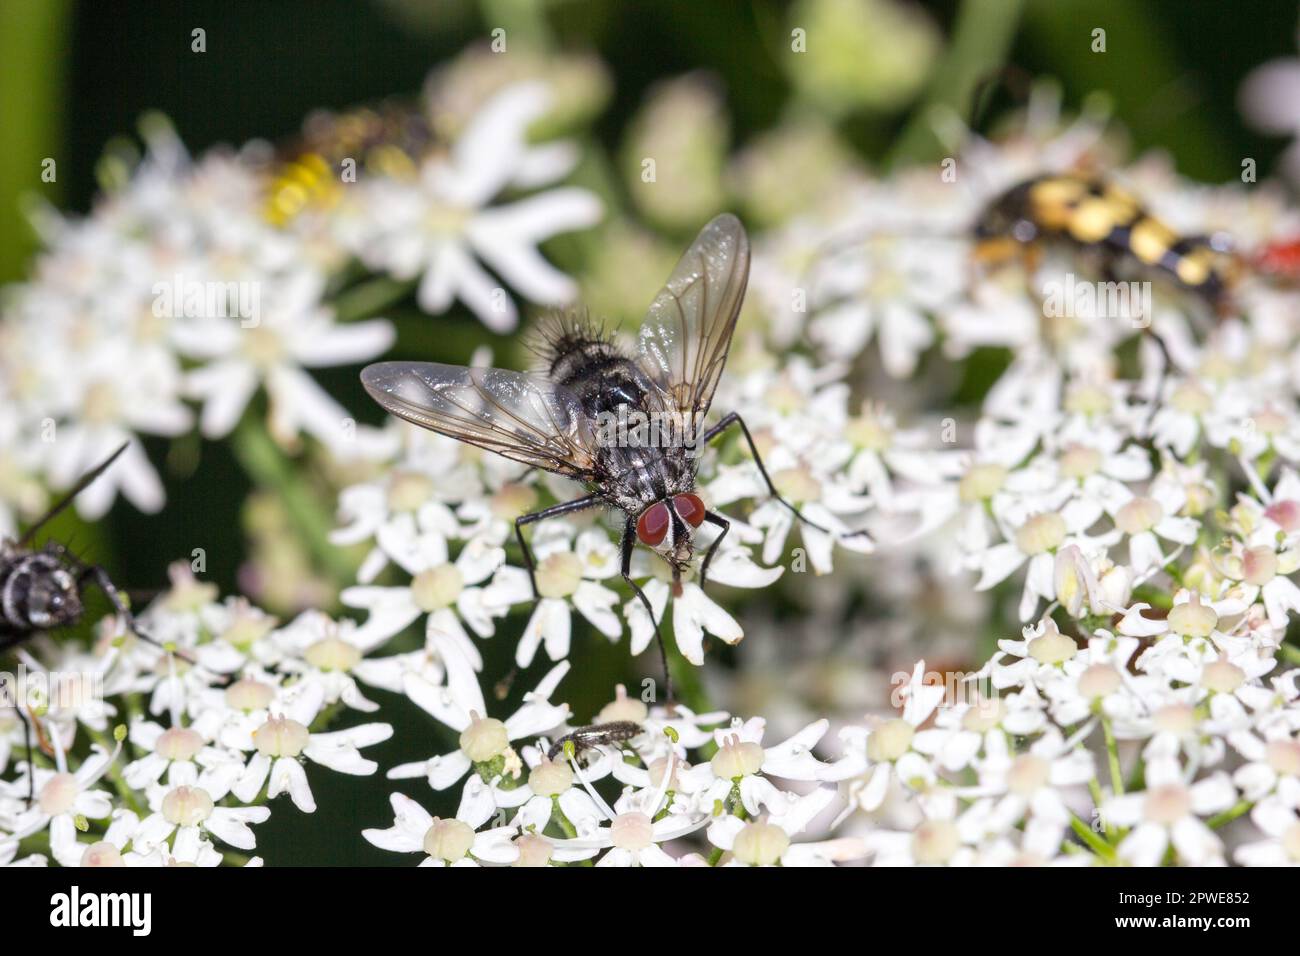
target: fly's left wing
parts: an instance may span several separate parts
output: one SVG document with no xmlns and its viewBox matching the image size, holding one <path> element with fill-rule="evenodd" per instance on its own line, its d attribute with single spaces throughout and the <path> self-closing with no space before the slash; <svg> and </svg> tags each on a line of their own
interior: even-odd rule
<svg viewBox="0 0 1300 956">
<path fill-rule="evenodd" d="M 497 453 L 515 461 L 578 480 L 588 480 L 594 470 L 597 447 L 596 436 L 575 394 L 539 376 L 509 370 L 414 362 L 384 362 L 365 367 L 360 378 L 370 395 L 391 414 L 424 428 Z"/>
<path fill-rule="evenodd" d="M 750 257 L 749 242 L 743 226 L 733 214 L 721 214 L 706 224 L 679 262 L 650 307 L 639 332 L 639 366 L 664 395 L 665 401 L 698 427 L 708 409 L 725 363 L 748 280 Z"/>
</svg>

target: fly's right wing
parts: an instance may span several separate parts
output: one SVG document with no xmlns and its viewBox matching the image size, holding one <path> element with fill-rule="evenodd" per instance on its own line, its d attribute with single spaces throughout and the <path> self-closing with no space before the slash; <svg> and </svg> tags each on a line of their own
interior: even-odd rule
<svg viewBox="0 0 1300 956">
<path fill-rule="evenodd" d="M 747 284 L 751 249 L 743 226 L 733 214 L 721 214 L 706 224 L 678 263 L 668 281 L 651 305 L 639 333 L 639 365 L 657 386 L 669 408 L 675 408 L 697 427 L 702 423 L 723 370 Z"/>
<path fill-rule="evenodd" d="M 518 462 L 578 480 L 589 480 L 595 469 L 597 442 L 595 432 L 574 393 L 541 377 L 511 370 L 413 362 L 386 362 L 366 366 L 360 377 L 369 394 L 389 413 L 421 427 L 491 451 Z"/>
</svg>

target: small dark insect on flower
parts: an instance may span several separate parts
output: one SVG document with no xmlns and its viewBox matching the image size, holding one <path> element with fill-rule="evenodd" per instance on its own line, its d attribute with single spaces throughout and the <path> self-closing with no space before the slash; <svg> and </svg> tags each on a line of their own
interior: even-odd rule
<svg viewBox="0 0 1300 956">
<path fill-rule="evenodd" d="M 114 463 L 128 446 L 124 444 L 106 460 L 86 474 L 66 496 L 39 519 L 17 540 L 0 539 L 0 654 L 41 633 L 77 625 L 83 617 L 85 591 L 93 585 L 103 592 L 130 632 L 145 642 L 160 646 L 159 642 L 141 631 L 125 600 L 102 567 L 85 563 L 62 544 L 51 540 L 39 548 L 31 547 L 36 534 Z M 12 705 L 24 727 L 28 762 L 29 801 L 34 798 L 34 775 L 32 771 L 31 723 L 19 700 L 4 701 Z"/>
<path fill-rule="evenodd" d="M 586 751 L 602 745 L 612 745 L 632 739 L 643 732 L 641 725 L 632 721 L 614 721 L 605 723 L 580 727 L 557 739 L 547 752 L 547 760 L 555 760 L 565 749 L 567 743 L 573 743 L 574 758 Z"/>
<path fill-rule="evenodd" d="M 621 573 L 650 615 L 663 659 L 668 700 L 674 699 L 666 652 L 650 602 L 629 572 L 636 541 L 654 549 L 671 566 L 677 596 L 696 549 L 696 532 L 706 523 L 718 528 L 698 571 L 703 586 L 710 563 L 729 527 L 728 519 L 708 509 L 695 490 L 699 454 L 708 444 L 734 426 L 741 430 L 770 493 L 802 520 L 807 520 L 775 490 L 743 419 L 733 410 L 708 428 L 703 425 L 724 366 L 748 280 L 750 256 L 746 232 L 737 217 L 723 213 L 704 226 L 650 306 L 634 350 L 628 350 L 578 314 L 557 315 L 542 333 L 541 368 L 532 373 L 421 362 L 384 362 L 366 367 L 360 377 L 369 394 L 390 413 L 420 426 L 585 484 L 589 494 L 516 519 L 517 538 L 537 596 L 534 560 L 521 531 L 526 524 L 603 505 L 623 513 Z"/>
</svg>

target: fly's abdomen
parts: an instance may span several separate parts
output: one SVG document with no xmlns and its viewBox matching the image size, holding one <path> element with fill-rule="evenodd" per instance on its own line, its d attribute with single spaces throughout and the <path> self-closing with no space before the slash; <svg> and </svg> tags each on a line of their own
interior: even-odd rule
<svg viewBox="0 0 1300 956">
<path fill-rule="evenodd" d="M 38 568 L 33 555 L 15 555 L 9 557 L 0 568 L 0 622 L 14 629 L 25 630 L 33 626 L 28 614 L 29 594 Z"/>
</svg>

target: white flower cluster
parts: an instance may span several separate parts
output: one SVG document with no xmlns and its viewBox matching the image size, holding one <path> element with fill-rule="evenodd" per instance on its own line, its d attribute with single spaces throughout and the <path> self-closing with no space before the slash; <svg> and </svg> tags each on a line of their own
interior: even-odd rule
<svg viewBox="0 0 1300 956">
<path fill-rule="evenodd" d="M 1157 279 L 1154 312 L 1141 323 L 1103 312 L 1056 316 L 1033 291 L 1083 265 L 1052 255 L 1032 275 L 976 274 L 965 265 L 969 244 L 929 238 L 862 241 L 861 224 L 895 221 L 920 232 L 973 215 L 968 193 L 949 185 L 950 206 L 914 172 L 867 186 L 860 203 L 842 203 L 831 219 L 797 223 L 772 239 L 754 274 L 768 342 L 811 341 L 829 363 L 761 361 L 762 351 L 737 345 L 723 400 L 764 421 L 763 454 L 782 463 L 784 488 L 806 487 L 823 523 L 841 512 L 870 515 L 878 554 L 892 561 L 920 547 L 953 574 L 943 587 L 1005 593 L 1014 579 L 1023 634 L 969 674 L 915 672 L 895 696 L 903 712 L 843 726 L 832 740 L 822 719 L 771 751 L 761 747 L 762 725 L 618 698 L 573 735 L 566 760 L 546 760 L 547 745 L 570 727 L 546 730 L 560 668 L 504 723 L 488 716 L 465 649 L 446 650 L 447 684 L 408 677 L 405 692 L 460 736 L 460 751 L 396 769 L 444 791 L 470 772 L 455 819 L 436 819 L 404 796 L 394 795 L 395 827 L 366 836 L 388 850 L 425 853 L 426 863 L 546 863 L 598 859 L 599 864 L 797 863 L 948 864 L 1300 864 L 1300 669 L 1286 630 L 1300 603 L 1300 486 L 1295 363 L 1300 295 L 1249 279 L 1233 291 L 1239 314 L 1209 323 L 1204 302 Z M 1210 233 L 1229 221 L 1246 247 L 1295 219 L 1273 196 L 1193 187 L 1143 164 L 1121 172 L 1170 221 L 1191 233 Z M 1012 353 L 972 420 L 918 370 L 934 357 L 961 362 L 986 345 Z M 576 598 L 587 558 L 605 569 L 613 552 L 605 532 L 557 530 L 575 605 L 605 633 L 616 632 L 602 602 Z M 889 375 L 916 378 L 896 413 L 877 403 L 847 415 L 848 386 L 873 340 Z M 718 506 L 763 490 L 737 481 L 726 461 L 703 469 L 703 487 Z M 1014 143 L 1000 150 L 984 145 L 980 169 L 1002 187 L 1026 174 Z M 747 522 L 769 541 L 785 541 L 780 508 L 761 503 Z M 469 603 L 493 616 L 494 577 Z M 1055 142 L 1060 148 L 1090 144 L 1082 125 Z M 414 523 L 452 528 L 443 507 Z M 500 518 L 540 503 L 524 494 Z M 804 531 L 811 558 L 822 556 L 815 532 Z M 678 644 L 694 657 L 673 607 Z M 527 663 L 539 638 L 528 635 L 520 646 Z M 780 557 L 780 542 L 760 555 L 766 564 Z M 430 481 L 427 497 L 458 484 Z"/>
<path fill-rule="evenodd" d="M 94 654 L 64 644 L 20 649 L 28 674 L 49 674 L 50 699 L 25 708 L 36 729 L 36 766 L 27 765 L 23 723 L 1 712 L 0 862 L 217 863 L 251 849 L 268 800 L 283 793 L 304 813 L 316 807 L 302 762 L 362 775 L 379 769 L 359 751 L 392 733 L 386 722 L 327 731 L 342 714 L 375 712 L 361 685 L 402 695 L 457 736 L 456 749 L 387 768 L 390 779 L 427 779 L 443 817 L 395 793 L 393 827 L 364 832 L 371 844 L 437 865 L 1219 864 L 1300 864 L 1300 669 L 1287 631 L 1300 608 L 1300 348 L 1300 293 L 1251 275 L 1232 288 L 1233 315 L 1216 316 L 1190 292 L 1155 279 L 1149 312 L 1115 315 L 1093 298 L 1048 306 L 1043 296 L 1097 278 L 1069 248 L 995 270 L 974 267 L 969 228 L 983 205 L 1011 183 L 1107 152 L 1092 118 L 966 149 L 952 178 L 927 168 L 861 182 L 834 204 L 758 239 L 749 300 L 713 408 L 742 413 L 776 487 L 821 529 L 797 523 L 768 490 L 744 442 L 722 440 L 700 460 L 699 495 L 732 522 L 703 586 L 689 576 L 676 597 L 664 562 L 638 547 L 630 569 L 682 659 L 704 669 L 711 641 L 732 645 L 742 678 L 761 656 L 778 683 L 808 646 L 752 610 L 777 589 L 845 643 L 825 655 L 836 686 L 792 715 L 771 700 L 714 711 L 700 682 L 669 703 L 650 679 L 579 722 L 561 694 L 592 632 L 641 655 L 657 627 L 620 579 L 619 529 L 589 510 L 530 525 L 537 596 L 514 540 L 517 517 L 579 496 L 577 487 L 443 437 L 395 425 L 347 445 L 348 414 L 302 369 L 360 362 L 387 349 L 393 332 L 384 320 L 335 322 L 347 259 L 412 290 L 428 312 L 460 299 L 495 331 L 514 328 L 518 311 L 484 267 L 537 303 L 567 301 L 573 284 L 538 255 L 537 242 L 602 214 L 594 196 L 567 186 L 494 205 L 496 198 L 560 181 L 579 158 L 571 144 L 533 144 L 526 132 L 547 107 L 545 89 L 528 82 L 495 94 L 448 150 L 433 152 L 414 176 L 369 176 L 283 230 L 264 221 L 264 185 L 253 157 L 216 154 L 194 163 L 161 131 L 129 182 L 83 222 L 46 217 L 49 250 L 0 323 L 0 534 L 41 507 L 42 484 L 65 485 L 127 439 L 129 457 L 81 500 L 88 515 L 105 511 L 119 489 L 143 508 L 161 506 L 161 487 L 134 437 L 186 433 L 197 400 L 202 433 L 216 439 L 234 430 L 259 387 L 269 398 L 271 435 L 288 447 L 306 433 L 337 454 L 362 459 L 364 479 L 342 490 L 332 543 L 368 551 L 353 584 L 339 596 L 360 622 L 308 612 L 285 624 L 182 573 L 141 620 L 173 653 L 124 637 L 113 618 Z M 1152 159 L 1111 172 L 1182 234 L 1232 230 L 1243 252 L 1296 228 L 1297 213 L 1269 191 L 1195 187 Z M 493 716 L 484 647 L 508 634 L 516 667 L 547 669 L 508 715 Z M 910 658 L 889 706 L 857 718 L 877 661 L 863 647 L 904 625 L 890 652 Z M 174 276 L 230 280 L 257 283 L 259 315 L 215 314 Z M 964 665 L 920 665 L 917 632 L 941 616 Z M 103 693 L 69 706 L 52 689 L 68 673 L 99 678 Z M 1021 632 L 976 657 L 979 634 Z M 878 606 L 907 608 L 909 623 L 871 619 Z M 835 567 L 835 546 L 874 556 Z"/>
<path fill-rule="evenodd" d="M 197 425 L 205 439 L 221 439 L 235 429 L 259 390 L 266 392 L 268 430 L 280 445 L 292 451 L 307 433 L 336 458 L 353 458 L 376 437 L 316 383 L 309 369 L 362 363 L 389 350 L 395 331 L 386 319 L 355 320 L 348 302 L 367 302 L 352 262 L 418 285 L 418 302 L 430 312 L 443 312 L 458 296 L 497 331 L 514 327 L 516 309 L 507 292 L 477 263 L 480 257 L 511 285 L 535 301 L 555 304 L 573 297 L 573 283 L 539 255 L 536 243 L 556 233 L 593 224 L 602 213 L 594 194 L 569 187 L 534 193 L 508 206 L 490 205 L 500 190 L 537 189 L 567 175 L 577 158 L 569 143 L 528 146 L 525 133 L 550 102 L 545 86 L 525 82 L 501 91 L 448 148 L 431 150 L 411 176 L 372 174 L 331 186 L 343 196 L 280 227 L 268 212 L 268 190 L 275 171 L 261 143 L 192 160 L 167 124 L 154 117 L 143 124 L 147 153 L 133 169 L 112 153 L 102 163 L 112 187 L 86 218 L 73 218 L 44 208 L 33 217 L 45 243 L 30 280 L 7 291 L 0 323 L 0 534 L 13 534 L 17 512 L 30 520 L 42 507 L 37 479 L 56 489 L 66 488 L 123 444 L 130 444 L 117 466 L 78 498 L 78 509 L 89 519 L 106 513 L 119 491 L 141 510 L 155 512 L 164 505 L 164 489 L 138 438 L 183 436 Z"/>
<path fill-rule="evenodd" d="M 270 818 L 266 802 L 284 793 L 301 812 L 314 813 L 317 804 L 303 765 L 308 762 L 343 774 L 370 775 L 379 767 L 359 751 L 392 736 L 389 723 L 367 723 L 328 733 L 320 729 L 346 710 L 372 714 L 378 707 L 363 695 L 355 680 L 366 673 L 365 646 L 350 622 L 337 622 L 311 611 L 283 625 L 240 599 L 217 600 L 215 587 L 197 581 L 183 564 L 173 569 L 173 586 L 140 617 L 141 627 L 176 651 L 168 653 L 123 633 L 115 616 L 100 621 L 100 639 L 91 653 L 68 642 L 19 653 L 26 672 L 5 676 L 6 703 L 18 702 L 34 727 L 34 766 L 28 763 L 23 727 L 8 714 L 0 730 L 0 773 L 13 766 L 17 774 L 0 784 L 0 862 L 44 866 L 48 857 L 65 866 L 219 865 L 223 862 L 261 863 L 238 855 L 257 846 L 252 826 Z"/>
</svg>

